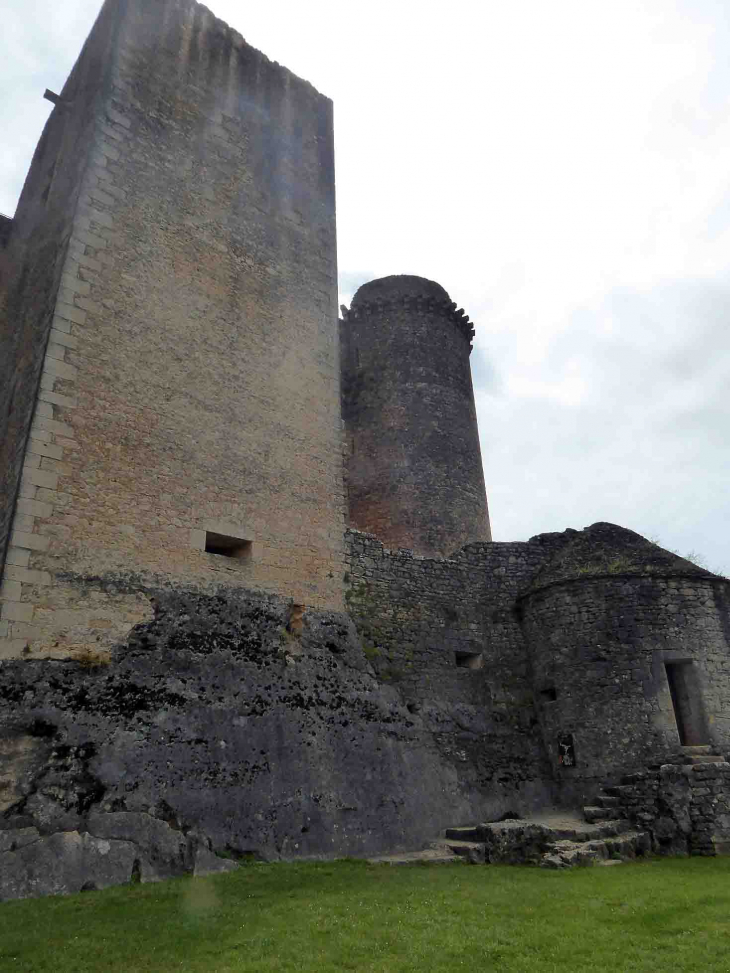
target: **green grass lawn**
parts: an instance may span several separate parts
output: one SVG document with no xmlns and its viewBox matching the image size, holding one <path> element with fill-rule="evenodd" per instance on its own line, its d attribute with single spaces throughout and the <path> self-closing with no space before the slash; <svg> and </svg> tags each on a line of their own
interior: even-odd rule
<svg viewBox="0 0 730 973">
<path fill-rule="evenodd" d="M 155 885 L 136 885 L 77 895 L 0 904 L 0 972 L 5 973 L 83 973 L 90 970 L 129 973 L 264 971 L 376 971 L 386 973 L 499 970 L 517 973 L 660 971 L 730 972 L 730 859 L 664 859 L 632 864 L 555 872 L 525 867 L 446 865 L 405 867 L 373 866 L 359 862 L 257 864 L 241 868 L 237 873 L 204 879 L 182 879 Z"/>
</svg>

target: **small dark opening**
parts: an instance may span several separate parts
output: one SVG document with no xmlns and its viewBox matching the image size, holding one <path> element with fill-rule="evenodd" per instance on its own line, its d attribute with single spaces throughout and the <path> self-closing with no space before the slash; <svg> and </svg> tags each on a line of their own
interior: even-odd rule
<svg viewBox="0 0 730 973">
<path fill-rule="evenodd" d="M 665 663 L 668 683 L 675 717 L 681 744 L 685 746 L 700 746 L 709 743 L 708 736 L 695 669 L 691 661 Z"/>
<path fill-rule="evenodd" d="M 574 741 L 573 735 L 568 733 L 564 733 L 559 735 L 557 739 L 558 751 L 558 761 L 561 766 L 566 767 L 574 767 L 576 764 L 576 759 Z"/>
<path fill-rule="evenodd" d="M 289 609 L 286 628 L 289 633 L 296 636 L 301 636 L 303 631 L 304 613 L 305 609 L 303 605 L 296 604 L 292 604 Z M 339 646 L 329 642 L 327 646 L 329 649 L 331 644 L 334 646 L 334 651 L 338 651 Z"/>
<path fill-rule="evenodd" d="M 252 549 L 252 541 L 212 532 L 206 532 L 205 552 L 208 553 L 241 560 L 250 558 Z"/>
<path fill-rule="evenodd" d="M 547 702 L 557 701 L 557 691 L 554 686 L 550 686 L 540 690 L 540 697 L 542 701 Z"/>
<path fill-rule="evenodd" d="M 482 653 L 471 653 L 456 651 L 455 654 L 455 662 L 457 667 L 472 669 L 480 669 L 483 664 L 483 658 Z"/>
</svg>

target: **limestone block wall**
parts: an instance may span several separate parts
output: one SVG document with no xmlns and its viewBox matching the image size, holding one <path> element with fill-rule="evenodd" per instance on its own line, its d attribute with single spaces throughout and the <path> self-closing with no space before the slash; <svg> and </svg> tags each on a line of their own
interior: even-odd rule
<svg viewBox="0 0 730 973">
<path fill-rule="evenodd" d="M 14 577 L 4 579 L 16 581 L 28 561 L 29 547 L 20 547 L 16 536 L 8 553 L 13 516 L 17 533 L 24 534 L 33 529 L 33 513 L 29 505 L 40 485 L 29 481 L 41 475 L 30 470 L 47 471 L 54 458 L 40 433 L 40 422 L 53 416 L 52 384 L 48 374 L 59 354 L 46 355 L 50 335 L 56 347 L 58 335 L 69 333 L 70 319 L 84 312 L 70 307 L 68 290 L 61 287 L 63 276 L 72 271 L 66 264 L 70 236 L 99 103 L 103 97 L 104 63 L 108 56 L 108 44 L 101 39 L 106 33 L 108 42 L 109 13 L 106 9 L 99 21 L 100 32 L 95 56 L 81 58 L 64 87 L 62 100 L 53 108 L 37 147 L 13 220 L 0 218 L 0 572 L 6 559 Z M 11 620 L 6 608 L 0 618 L 0 658 Z M 0 597 L 8 599 L 8 588 Z"/>
<path fill-rule="evenodd" d="M 481 814 L 498 816 L 508 810 L 522 810 L 551 801 L 551 772 L 538 731 L 528 653 L 516 607 L 517 594 L 564 540 L 562 535 L 541 535 L 526 543 L 484 543 L 469 545 L 448 559 L 422 558 L 404 550 L 389 551 L 372 535 L 348 531 L 349 560 L 346 602 L 364 644 L 364 652 L 382 679 L 397 688 L 412 711 L 430 727 L 459 770 L 462 787 L 481 796 Z"/>
<path fill-rule="evenodd" d="M 124 585 L 130 576 L 211 591 L 222 584 L 266 590 L 309 606 L 342 607 L 343 504 L 337 332 L 333 154 L 331 103 L 308 85 L 245 44 L 241 37 L 192 0 L 108 0 L 78 63 L 105 66 L 90 124 L 92 146 L 76 146 L 78 193 L 33 436 L 43 449 L 29 457 L 9 561 L 14 569 L 3 610 L 6 627 L 0 650 L 6 657 L 102 656 L 136 622 L 151 616 L 150 603 Z M 206 553 L 206 537 L 241 541 L 235 552 Z"/>
<path fill-rule="evenodd" d="M 691 745 L 710 744 L 726 752 L 730 743 L 727 701 L 730 696 L 730 611 L 728 582 L 718 578 L 633 576 L 564 581 L 531 593 L 524 603 L 524 629 L 530 644 L 535 693 L 546 746 L 556 775 L 562 780 L 566 793 L 590 790 L 591 782 L 668 761 L 678 754 L 683 741 Z M 674 664 L 689 665 L 699 737 L 682 741 L 666 668 Z M 572 736 L 575 764 L 561 760 L 559 740 Z"/>
</svg>

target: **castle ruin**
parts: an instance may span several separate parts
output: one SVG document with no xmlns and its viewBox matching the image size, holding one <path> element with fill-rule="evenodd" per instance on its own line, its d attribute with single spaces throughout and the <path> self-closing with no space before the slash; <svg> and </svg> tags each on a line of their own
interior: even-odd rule
<svg viewBox="0 0 730 973">
<path fill-rule="evenodd" d="M 716 854 L 729 848 L 730 830 L 730 583 L 622 528 L 605 523 L 510 543 L 492 542 L 469 366 L 472 324 L 439 284 L 404 274 L 366 283 L 338 318 L 332 105 L 310 85 L 261 54 L 194 0 L 107 0 L 44 129 L 14 218 L 0 223 L 0 899 L 234 867 L 235 859 L 379 854 L 418 849 L 452 825 L 526 818 L 548 807 L 585 808 L 589 822 L 622 822 L 639 850 Z"/>
</svg>

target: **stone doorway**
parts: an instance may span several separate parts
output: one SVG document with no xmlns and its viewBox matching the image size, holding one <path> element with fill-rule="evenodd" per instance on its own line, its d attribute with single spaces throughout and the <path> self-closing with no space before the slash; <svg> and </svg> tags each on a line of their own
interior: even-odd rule
<svg viewBox="0 0 730 973">
<path fill-rule="evenodd" d="M 709 743 L 706 722 L 695 668 L 692 661 L 665 662 L 668 683 L 681 746 L 698 746 Z"/>
</svg>

